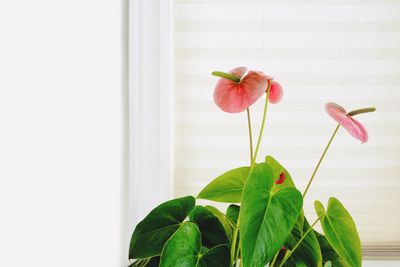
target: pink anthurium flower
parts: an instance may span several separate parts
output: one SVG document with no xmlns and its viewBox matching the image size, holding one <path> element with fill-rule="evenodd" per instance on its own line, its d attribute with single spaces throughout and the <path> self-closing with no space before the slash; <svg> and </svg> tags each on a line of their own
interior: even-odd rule
<svg viewBox="0 0 400 267">
<path fill-rule="evenodd" d="M 272 77 L 269 77 L 262 72 L 258 71 L 250 71 L 245 75 L 247 68 L 243 67 L 237 67 L 228 73 L 214 72 L 214 75 L 222 77 L 215 86 L 214 93 L 214 100 L 218 107 L 219 107 L 224 111 L 230 113 L 237 113 L 245 110 L 262 96 L 265 91 L 268 81 Z"/>
<path fill-rule="evenodd" d="M 334 103 L 327 103 L 325 106 L 327 113 L 336 121 L 342 126 L 355 138 L 359 140 L 363 143 L 368 142 L 368 135 L 367 131 L 363 125 L 352 117 L 352 116 L 363 113 L 368 112 L 375 111 L 375 108 L 369 108 L 357 110 L 347 113 L 345 109 L 339 105 Z"/>
<path fill-rule="evenodd" d="M 283 90 L 281 86 L 278 82 L 270 80 L 272 81 L 269 82 L 272 82 L 270 90 L 269 101 L 269 102 L 273 104 L 277 103 L 282 99 L 283 95 Z"/>
</svg>

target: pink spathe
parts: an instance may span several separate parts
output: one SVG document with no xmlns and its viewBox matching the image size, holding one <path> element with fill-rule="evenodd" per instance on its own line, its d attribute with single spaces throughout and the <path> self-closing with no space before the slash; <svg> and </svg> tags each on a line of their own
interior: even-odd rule
<svg viewBox="0 0 400 267">
<path fill-rule="evenodd" d="M 245 75 L 247 68 L 243 67 L 239 67 L 228 72 L 242 80 L 237 82 L 224 78 L 220 78 L 214 89 L 214 100 L 217 106 L 221 108 L 223 111 L 231 113 L 237 113 L 245 110 L 254 103 L 264 94 L 268 81 L 269 77 L 262 72 L 258 71 L 250 71 Z"/>
<path fill-rule="evenodd" d="M 272 81 L 271 87 L 270 89 L 269 102 L 273 104 L 275 104 L 279 102 L 282 99 L 283 95 L 283 90 L 281 86 L 278 82 L 274 81 Z"/>
<path fill-rule="evenodd" d="M 368 135 L 367 131 L 363 125 L 355 119 L 347 114 L 346 110 L 344 108 L 337 104 L 333 103 L 328 103 L 324 106 L 328 114 L 336 121 L 342 126 L 354 137 L 364 143 L 368 141 Z"/>
</svg>

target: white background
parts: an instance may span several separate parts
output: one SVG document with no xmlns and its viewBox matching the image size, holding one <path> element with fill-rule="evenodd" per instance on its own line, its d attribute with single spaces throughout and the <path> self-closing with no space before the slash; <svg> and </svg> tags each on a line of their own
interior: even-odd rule
<svg viewBox="0 0 400 267">
<path fill-rule="evenodd" d="M 105 0 L 71 0 L 65 1 L 43 0 L 0 0 L 0 267 L 25 266 L 122 266 L 126 262 L 129 237 L 125 216 L 127 169 L 127 14 L 127 1 Z"/>
</svg>

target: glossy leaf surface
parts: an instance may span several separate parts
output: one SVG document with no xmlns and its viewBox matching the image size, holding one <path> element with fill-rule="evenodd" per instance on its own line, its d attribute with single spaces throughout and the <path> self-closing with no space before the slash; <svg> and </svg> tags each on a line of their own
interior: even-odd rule
<svg viewBox="0 0 400 267">
<path fill-rule="evenodd" d="M 230 204 L 232 205 L 229 205 L 226 212 L 226 216 L 233 222 L 236 224 L 237 224 L 237 222 L 240 210 L 240 206 L 234 204 Z"/>
<path fill-rule="evenodd" d="M 330 261 L 332 265 L 336 267 L 349 267 L 349 265 L 340 258 L 340 257 L 331 246 L 324 235 L 321 234 L 316 231 L 314 231 L 314 233 L 318 240 L 321 250 L 324 265 L 325 264 Z"/>
<path fill-rule="evenodd" d="M 146 258 L 160 255 L 165 243 L 175 232 L 188 215 L 195 205 L 195 199 L 191 196 L 186 196 L 188 197 L 179 198 L 165 202 L 154 209 L 137 225 L 134 231 L 130 242 L 129 255 L 129 259 L 142 258 Z"/>
<path fill-rule="evenodd" d="M 202 238 L 202 245 L 211 248 L 221 244 L 230 244 L 230 242 L 223 226 L 218 218 L 208 209 L 202 206 L 196 206 L 192 211 L 189 216 L 190 220 L 194 221 L 198 226 L 200 230 Z"/>
<path fill-rule="evenodd" d="M 240 203 L 244 184 L 248 176 L 251 167 L 241 167 L 229 171 L 221 175 L 215 179 L 204 188 L 199 194 L 197 198 L 210 200 L 219 202 L 234 203 Z"/>
<path fill-rule="evenodd" d="M 224 228 L 227 235 L 231 242 L 233 230 L 233 225 L 228 216 L 224 214 L 216 208 L 208 205 L 204 207 L 206 208 L 215 216 L 216 216 Z"/>
<path fill-rule="evenodd" d="M 228 267 L 230 264 L 230 251 L 228 245 L 221 245 L 208 249 L 203 247 L 201 241 L 201 234 L 199 229 L 195 223 L 191 222 L 184 222 L 181 226 L 166 243 L 161 256 L 160 267 Z"/>
<path fill-rule="evenodd" d="M 296 262 L 303 262 L 307 266 L 322 267 L 322 258 L 321 249 L 317 238 L 314 231 L 310 231 L 290 257 Z M 287 241 L 285 246 L 291 250 L 302 237 L 303 233 L 307 232 L 307 230 L 311 227 L 306 219 L 302 230 L 301 232 L 297 225 L 295 225 Z"/>
<path fill-rule="evenodd" d="M 320 219 L 321 225 L 326 238 L 329 243 L 338 255 L 349 265 L 353 267 L 357 267 L 361 266 L 362 262 L 361 242 L 354 222 L 348 211 L 344 207 L 340 201 L 333 197 L 329 201 L 326 212 L 321 202 L 315 200 L 315 209 Z"/>
<path fill-rule="evenodd" d="M 200 231 L 196 224 L 192 222 L 184 222 L 181 226 L 171 237 L 166 243 L 164 248 L 162 252 L 160 263 L 160 267 L 176 267 L 180 266 L 185 267 L 189 267 L 196 266 L 198 261 L 198 257 L 201 249 L 201 236 Z"/>
<path fill-rule="evenodd" d="M 267 155 L 265 159 L 265 162 L 273 169 L 275 178 L 278 179 L 278 178 L 282 172 L 285 174 L 285 180 L 283 184 L 282 183 L 283 186 L 292 187 L 296 188 L 296 187 L 290 174 L 287 170 L 287 169 L 282 166 L 275 158 L 269 155 Z M 303 209 L 302 209 L 301 213 L 298 218 L 296 222 L 296 227 L 300 230 L 301 234 L 303 229 L 304 219 L 305 219 Z"/>
<path fill-rule="evenodd" d="M 287 239 L 300 213 L 302 205 L 302 197 L 300 192 L 295 188 L 274 184 L 275 178 L 273 169 L 266 163 L 262 163 L 257 165 L 251 173 L 244 188 L 240 213 L 241 222 L 240 241 L 241 239 L 242 257 L 244 267 L 261 267 L 266 265 L 274 256 L 279 250 Z"/>
</svg>

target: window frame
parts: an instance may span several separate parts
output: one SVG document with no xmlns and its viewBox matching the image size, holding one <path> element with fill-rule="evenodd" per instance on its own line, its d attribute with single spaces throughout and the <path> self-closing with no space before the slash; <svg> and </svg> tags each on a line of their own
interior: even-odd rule
<svg viewBox="0 0 400 267">
<path fill-rule="evenodd" d="M 171 22 L 172 0 L 130 0 L 129 5 L 129 130 L 130 134 L 129 151 L 129 201 L 128 205 L 129 215 L 129 225 L 132 229 L 154 207 L 172 196 L 172 174 L 173 158 L 172 131 L 173 127 L 171 107 L 173 107 L 171 86 L 172 82 L 172 69 L 171 60 L 172 54 L 171 35 L 173 27 Z"/>
</svg>

